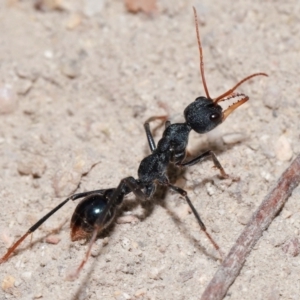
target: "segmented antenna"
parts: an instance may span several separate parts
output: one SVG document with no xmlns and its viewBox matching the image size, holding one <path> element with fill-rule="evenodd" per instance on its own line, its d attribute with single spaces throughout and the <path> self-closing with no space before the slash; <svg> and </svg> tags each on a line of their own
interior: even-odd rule
<svg viewBox="0 0 300 300">
<path fill-rule="evenodd" d="M 202 81 L 206 96 L 208 99 L 212 99 L 209 94 L 205 78 L 204 69 L 203 54 L 201 42 L 200 38 L 198 20 L 197 13 L 195 7 L 193 7 L 196 30 L 198 45 L 200 56 L 200 68 Z M 230 89 L 213 100 L 213 101 L 216 105 L 219 101 L 221 101 L 226 97 L 231 95 L 237 88 L 238 87 L 246 81 L 256 76 L 268 76 L 267 74 L 263 73 L 256 73 L 246 77 L 237 83 L 234 87 Z"/>
<path fill-rule="evenodd" d="M 195 20 L 196 30 L 198 45 L 200 56 L 200 68 L 202 81 L 206 96 L 208 99 L 212 99 L 210 97 L 206 83 L 204 71 L 204 67 L 203 56 L 202 48 L 199 31 L 198 24 L 198 20 L 197 13 L 195 7 L 193 7 L 194 15 Z"/>
</svg>

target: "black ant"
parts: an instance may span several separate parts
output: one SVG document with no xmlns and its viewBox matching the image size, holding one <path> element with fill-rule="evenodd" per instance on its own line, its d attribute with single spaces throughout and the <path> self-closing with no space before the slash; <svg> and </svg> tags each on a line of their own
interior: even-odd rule
<svg viewBox="0 0 300 300">
<path fill-rule="evenodd" d="M 193 130 L 198 133 L 202 134 L 210 131 L 220 124 L 238 107 L 250 99 L 244 94 L 234 93 L 238 86 L 250 79 L 258 75 L 268 76 L 264 73 L 256 73 L 248 76 L 239 82 L 231 89 L 214 99 L 210 97 L 205 79 L 202 48 L 199 34 L 197 14 L 194 7 L 194 14 L 197 38 L 200 55 L 200 67 L 201 75 L 206 97 L 202 96 L 199 97 L 185 108 L 184 112 L 185 122 L 172 124 L 166 118 L 166 116 L 159 116 L 150 118 L 145 122 L 144 126 L 151 153 L 141 161 L 138 170 L 138 178 L 128 177 L 122 179 L 116 188 L 105 189 L 97 190 L 74 194 L 65 200 L 43 217 L 35 224 L 19 239 L 14 244 L 0 260 L 1 263 L 5 262 L 27 236 L 34 232 L 39 227 L 51 216 L 69 201 L 84 198 L 78 205 L 73 214 L 71 221 L 71 240 L 73 241 L 87 237 L 91 237 L 89 245 L 85 257 L 77 269 L 74 276 L 77 276 L 87 260 L 90 254 L 92 246 L 98 235 L 113 221 L 117 207 L 121 205 L 125 196 L 130 193 L 133 192 L 137 198 L 145 201 L 151 199 L 153 195 L 157 185 L 166 186 L 174 191 L 184 197 L 198 222 L 201 229 L 206 235 L 213 245 L 216 250 L 221 249 L 207 231 L 205 226 L 189 198 L 186 191 L 179 187 L 171 184 L 166 174 L 167 169 L 171 163 L 179 167 L 188 167 L 202 161 L 208 157 L 212 158 L 214 164 L 219 170 L 223 178 L 229 178 L 215 155 L 212 151 L 208 151 L 189 161 L 185 161 L 187 144 L 188 144 L 189 133 Z M 156 144 L 151 132 L 149 123 L 157 119 L 166 120 L 162 138 Z M 240 99 L 224 111 L 219 104 L 219 102 L 237 97 Z"/>
</svg>

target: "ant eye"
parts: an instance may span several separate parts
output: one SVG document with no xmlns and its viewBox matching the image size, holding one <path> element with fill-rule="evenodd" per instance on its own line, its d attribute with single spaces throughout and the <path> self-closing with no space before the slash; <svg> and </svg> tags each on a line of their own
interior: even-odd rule
<svg viewBox="0 0 300 300">
<path fill-rule="evenodd" d="M 219 119 L 220 117 L 220 115 L 215 113 L 214 113 L 210 115 L 210 120 L 214 121 L 215 120 Z"/>
</svg>

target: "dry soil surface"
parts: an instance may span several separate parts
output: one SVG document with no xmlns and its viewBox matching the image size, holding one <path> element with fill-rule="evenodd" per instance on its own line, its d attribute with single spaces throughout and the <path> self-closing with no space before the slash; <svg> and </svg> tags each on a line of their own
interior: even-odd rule
<svg viewBox="0 0 300 300">
<path fill-rule="evenodd" d="M 149 152 L 142 123 L 151 116 L 167 114 L 172 122 L 180 120 L 185 107 L 204 92 L 199 73 L 199 58 L 192 7 L 198 9 L 207 83 L 212 97 L 218 96 L 244 77 L 256 72 L 267 72 L 269 77 L 257 77 L 237 89 L 250 96 L 250 100 L 235 111 L 224 123 L 208 135 L 191 134 L 188 148 L 191 157 L 210 148 L 214 149 L 225 169 L 231 175 L 240 177 L 239 181 L 221 180 L 209 160 L 189 168 L 175 178 L 175 183 L 186 190 L 206 225 L 225 253 L 229 250 L 266 194 L 299 150 L 300 116 L 299 101 L 300 39 L 300 1 L 284 1 L 158 1 L 157 13 L 128 13 L 122 1 L 63 0 L 59 1 L 31 1 L 3 0 L 0 4 L 0 203 L 0 255 L 36 221 L 72 193 L 96 189 L 115 187 L 123 177 L 136 174 L 139 163 Z M 198 299 L 220 264 L 218 254 L 198 227 L 183 198 L 171 192 L 165 194 L 160 192 L 153 199 L 153 206 L 140 207 L 134 196 L 129 196 L 115 223 L 93 247 L 92 254 L 77 280 L 67 281 L 66 276 L 77 267 L 85 255 L 87 246 L 83 241 L 71 242 L 69 236 L 69 222 L 77 203 L 69 202 L 42 226 L 19 247 L 18 253 L 0 266 L 0 299 L 162 299 L 187 300 Z M 298 187 L 250 254 L 244 267 L 224 299 L 299 299 L 300 289 L 299 233 L 300 227 L 300 189 Z M 155 131 L 156 142 L 162 133 L 162 127 Z"/>
</svg>

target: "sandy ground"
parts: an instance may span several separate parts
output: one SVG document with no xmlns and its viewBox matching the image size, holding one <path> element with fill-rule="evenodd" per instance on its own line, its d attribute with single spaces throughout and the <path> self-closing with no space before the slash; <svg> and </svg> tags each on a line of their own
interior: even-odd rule
<svg viewBox="0 0 300 300">
<path fill-rule="evenodd" d="M 199 15 L 208 87 L 212 96 L 217 96 L 249 74 L 261 71 L 269 74 L 269 78 L 257 77 L 238 89 L 252 98 L 228 118 L 225 123 L 208 135 L 191 134 L 189 151 L 193 156 L 209 148 L 214 149 L 227 172 L 240 177 L 240 181 L 220 180 L 210 161 L 191 167 L 177 178 L 176 184 L 186 189 L 209 230 L 224 252 L 228 251 L 265 195 L 299 150 L 300 115 L 299 102 L 300 1 L 286 1 L 158 1 L 158 12 L 152 15 L 128 13 L 122 1 L 95 2 L 86 0 L 61 2 L 62 10 L 37 10 L 31 1 L 0 1 L 0 125 L 0 248 L 1 254 L 36 221 L 72 192 L 115 187 L 124 176 L 135 175 L 140 161 L 149 151 L 142 124 L 148 117 L 168 113 L 173 123 L 181 116 L 184 108 L 198 96 L 204 94 L 199 73 L 199 59 L 192 8 L 195 4 Z M 66 281 L 66 275 L 76 268 L 84 256 L 87 246 L 82 242 L 71 242 L 69 236 L 69 222 L 76 203 L 68 203 L 38 230 L 20 246 L 20 251 L 0 267 L 0 299 L 198 299 L 220 264 L 218 255 L 199 228 L 183 199 L 171 192 L 164 197 L 157 193 L 153 201 L 154 206 L 142 209 L 131 196 L 104 240 L 98 238 L 90 259 L 76 281 Z M 236 281 L 229 290 L 225 299 L 299 299 L 300 289 L 299 233 L 300 227 L 299 187 L 255 247 Z M 155 135 L 156 141 L 162 132 L 159 128 Z"/>
</svg>

